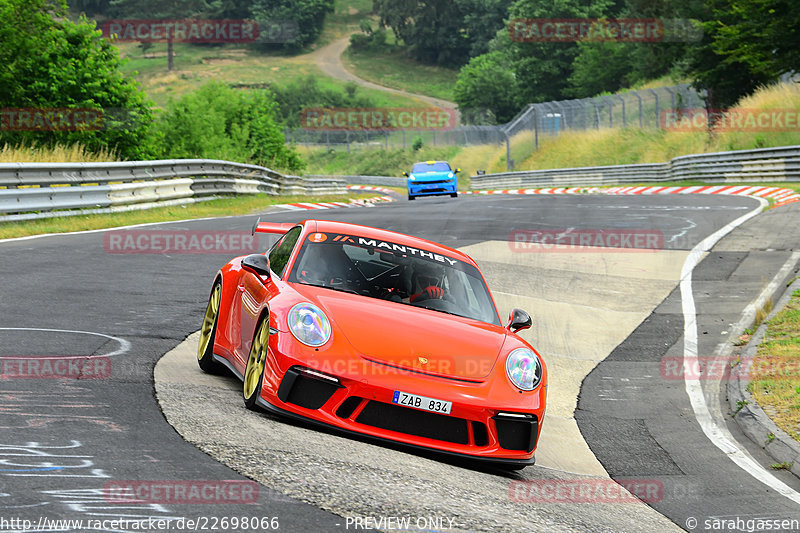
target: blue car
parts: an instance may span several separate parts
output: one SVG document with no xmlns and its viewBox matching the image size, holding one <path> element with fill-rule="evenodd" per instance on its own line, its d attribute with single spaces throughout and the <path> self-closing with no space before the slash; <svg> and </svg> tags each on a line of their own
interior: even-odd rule
<svg viewBox="0 0 800 533">
<path fill-rule="evenodd" d="M 459 168 L 453 170 L 447 161 L 427 161 L 414 164 L 410 174 L 407 171 L 402 174 L 407 177 L 408 200 L 414 200 L 417 196 L 449 195 L 453 197 L 457 197 L 457 178 L 456 174 L 462 170 Z"/>
</svg>

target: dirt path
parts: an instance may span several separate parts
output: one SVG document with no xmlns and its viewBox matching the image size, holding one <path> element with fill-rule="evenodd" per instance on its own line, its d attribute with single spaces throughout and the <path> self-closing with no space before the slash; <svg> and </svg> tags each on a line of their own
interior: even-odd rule
<svg viewBox="0 0 800 533">
<path fill-rule="evenodd" d="M 418 94 L 383 86 L 358 77 L 346 69 L 340 57 L 349 45 L 349 36 L 336 40 L 325 46 L 311 53 L 311 55 L 321 70 L 327 75 L 340 80 L 353 82 L 363 87 L 387 92 L 418 100 L 433 106 L 449 109 L 457 109 L 457 104 L 446 100 Z"/>
</svg>

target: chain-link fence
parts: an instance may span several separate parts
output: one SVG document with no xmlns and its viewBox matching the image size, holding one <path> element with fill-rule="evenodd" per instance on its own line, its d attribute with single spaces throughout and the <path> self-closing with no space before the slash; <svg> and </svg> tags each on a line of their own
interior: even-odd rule
<svg viewBox="0 0 800 533">
<path fill-rule="evenodd" d="M 404 149 L 422 146 L 462 146 L 496 144 L 505 144 L 507 151 L 507 167 L 513 168 L 511 157 L 511 139 L 525 133 L 525 142 L 531 144 L 531 150 L 538 149 L 540 137 L 557 135 L 562 132 L 621 127 L 642 128 L 665 128 L 670 111 L 703 107 L 703 97 L 687 84 L 677 86 L 652 88 L 590 98 L 546 102 L 527 105 L 516 117 L 506 124 L 485 126 L 465 125 L 450 128 L 422 130 L 408 129 L 347 129 L 343 128 L 287 129 L 284 134 L 288 143 L 309 146 L 324 146 L 334 149 L 375 148 L 379 149 L 400 148 Z"/>
<path fill-rule="evenodd" d="M 551 135 L 568 130 L 572 131 L 618 127 L 663 128 L 669 111 L 698 108 L 704 106 L 702 96 L 687 84 L 647 89 L 583 99 L 555 101 L 534 104 L 530 104 L 524 109 L 510 122 L 500 127 L 511 137 L 522 131 L 533 131 L 541 135 Z"/>
</svg>

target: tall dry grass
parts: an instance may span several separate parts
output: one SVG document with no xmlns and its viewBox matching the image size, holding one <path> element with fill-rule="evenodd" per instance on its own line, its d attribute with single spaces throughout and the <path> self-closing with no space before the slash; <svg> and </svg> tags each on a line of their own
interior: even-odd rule
<svg viewBox="0 0 800 533">
<path fill-rule="evenodd" d="M 12 146 L 5 143 L 0 150 L 0 162 L 4 163 L 23 162 L 41 162 L 45 163 L 66 162 L 98 162 L 119 161 L 114 151 L 102 150 L 96 152 L 90 151 L 80 144 L 66 146 L 58 145 L 51 147 L 30 146 L 26 145 Z"/>
<path fill-rule="evenodd" d="M 800 126 L 788 131 L 720 131 L 712 135 L 705 131 L 669 131 L 652 129 L 620 128 L 573 132 L 565 132 L 556 137 L 540 137 L 538 151 L 523 133 L 511 142 L 529 148 L 522 158 L 517 155 L 515 169 L 519 170 L 665 162 L 677 156 L 721 151 L 750 149 L 800 144 Z M 761 88 L 752 95 L 741 100 L 731 111 L 781 110 L 785 116 L 794 110 L 800 113 L 800 85 L 792 82 Z"/>
<path fill-rule="evenodd" d="M 754 94 L 744 98 L 730 110 L 734 113 L 769 110 L 779 110 L 778 116 L 785 118 L 794 111 L 796 119 L 800 112 L 800 84 L 794 83 L 784 83 L 758 89 Z M 800 126 L 795 119 L 793 131 L 767 131 L 749 132 L 727 131 L 719 133 L 711 142 L 711 151 L 720 151 L 749 149 L 800 144 Z"/>
</svg>

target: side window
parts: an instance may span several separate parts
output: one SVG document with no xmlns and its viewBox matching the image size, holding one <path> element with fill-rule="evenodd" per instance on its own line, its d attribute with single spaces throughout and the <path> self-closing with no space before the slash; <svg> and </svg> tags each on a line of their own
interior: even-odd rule
<svg viewBox="0 0 800 533">
<path fill-rule="evenodd" d="M 296 226 L 288 231 L 278 242 L 273 248 L 269 254 L 270 268 L 278 277 L 282 277 L 290 257 L 292 251 L 302 231 L 302 227 Z"/>
</svg>

